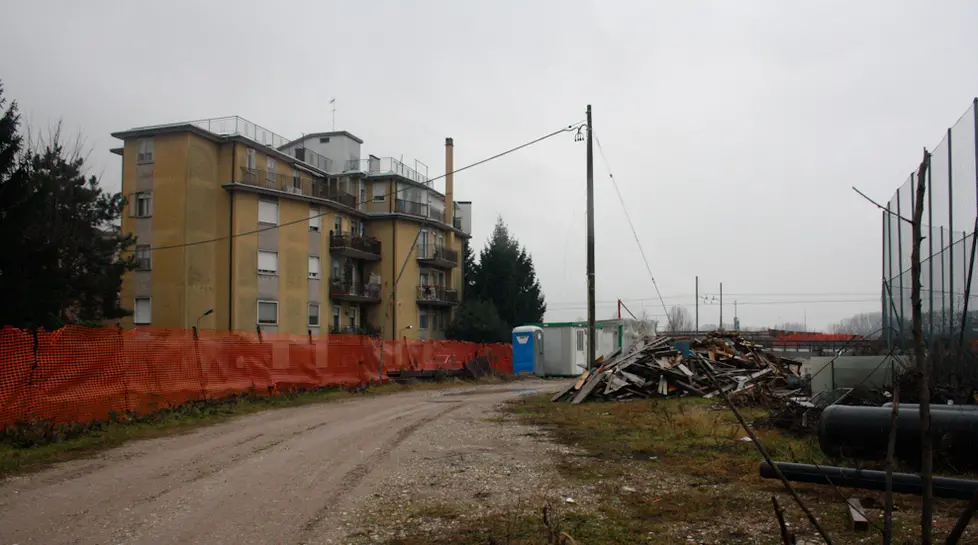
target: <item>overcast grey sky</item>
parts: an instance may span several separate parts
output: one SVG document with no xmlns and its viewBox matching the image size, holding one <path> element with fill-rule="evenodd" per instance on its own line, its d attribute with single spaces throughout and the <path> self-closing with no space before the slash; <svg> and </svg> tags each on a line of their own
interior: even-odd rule
<svg viewBox="0 0 978 545">
<path fill-rule="evenodd" d="M 700 275 L 701 292 L 713 296 L 724 282 L 724 319 L 730 322 L 735 298 L 743 326 L 807 319 L 812 330 L 856 312 L 878 310 L 881 263 L 880 213 L 849 189 L 854 184 L 884 203 L 918 163 L 922 146 L 934 147 L 978 92 L 978 2 L 966 0 L 920 3 L 904 1 L 591 2 L 579 0 L 471 3 L 454 1 L 208 2 L 5 1 L 0 26 L 0 79 L 33 127 L 63 120 L 68 131 L 81 131 L 92 152 L 90 166 L 112 190 L 119 187 L 119 159 L 107 151 L 118 144 L 108 133 L 134 126 L 237 114 L 288 137 L 331 128 L 330 98 L 337 98 L 337 126 L 365 139 L 363 152 L 426 162 L 431 176 L 444 173 L 444 137 L 455 137 L 457 166 L 468 164 L 583 119 L 586 104 L 593 104 L 595 127 L 667 304 L 693 304 L 694 275 Z M 499 214 L 532 254 L 554 321 L 585 316 L 585 146 L 566 134 L 456 176 L 456 200 L 473 200 L 474 243 L 481 248 Z M 620 296 L 635 312 L 663 313 L 597 149 L 595 165 L 598 318 L 610 317 Z M 717 323 L 718 305 L 701 306 L 701 323 Z"/>
</svg>

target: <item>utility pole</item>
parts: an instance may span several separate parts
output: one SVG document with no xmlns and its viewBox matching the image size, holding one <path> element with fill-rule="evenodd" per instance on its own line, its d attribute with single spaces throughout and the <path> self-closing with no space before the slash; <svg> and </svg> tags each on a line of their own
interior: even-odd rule
<svg viewBox="0 0 978 545">
<path fill-rule="evenodd" d="M 720 282 L 720 330 L 723 330 L 723 282 Z"/>
<path fill-rule="evenodd" d="M 586 161 L 587 212 L 587 272 L 588 294 L 588 370 L 593 366 L 596 358 L 595 319 L 595 256 L 594 223 L 593 169 L 593 133 L 591 109 L 591 105 L 588 103 L 586 112 L 587 128 L 587 157 Z"/>
<path fill-rule="evenodd" d="M 695 331 L 699 332 L 699 319 L 698 308 L 699 304 L 698 287 L 698 274 L 695 278 L 695 298 L 696 302 L 695 311 Z"/>
</svg>

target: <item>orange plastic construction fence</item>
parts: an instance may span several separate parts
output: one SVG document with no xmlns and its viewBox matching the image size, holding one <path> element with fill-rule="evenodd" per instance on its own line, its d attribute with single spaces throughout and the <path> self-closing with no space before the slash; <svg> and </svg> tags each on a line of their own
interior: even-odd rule
<svg viewBox="0 0 978 545">
<path fill-rule="evenodd" d="M 295 389 L 337 385 L 356 385 L 388 380 L 388 371 L 455 370 L 477 357 L 487 357 L 495 372 L 512 374 L 512 352 L 510 344 L 481 344 L 453 341 L 382 341 L 368 337 L 348 335 L 299 336 L 203 330 L 195 340 L 193 330 L 140 328 L 124 332 L 116 328 L 91 328 L 70 326 L 54 331 L 30 331 L 7 327 L 0 330 L 0 429 L 22 421 L 83 422 L 107 418 L 111 413 L 130 411 L 141 414 L 190 401 L 244 393 L 268 395 Z"/>
</svg>

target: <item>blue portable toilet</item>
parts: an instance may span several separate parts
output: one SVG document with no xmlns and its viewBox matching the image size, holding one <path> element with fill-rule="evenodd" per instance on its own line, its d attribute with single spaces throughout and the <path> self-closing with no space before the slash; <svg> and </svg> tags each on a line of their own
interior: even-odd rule
<svg viewBox="0 0 978 545">
<path fill-rule="evenodd" d="M 543 329 L 536 326 L 520 326 L 513 329 L 512 334 L 513 364 L 513 373 L 543 373 Z"/>
</svg>

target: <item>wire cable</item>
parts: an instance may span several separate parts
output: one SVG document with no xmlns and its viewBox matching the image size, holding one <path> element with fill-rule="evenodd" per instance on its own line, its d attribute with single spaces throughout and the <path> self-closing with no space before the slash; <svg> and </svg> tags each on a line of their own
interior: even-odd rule
<svg viewBox="0 0 978 545">
<path fill-rule="evenodd" d="M 148 251 L 155 251 L 180 248 L 207 244 L 244 236 L 248 236 L 283 227 L 306 222 L 310 219 L 321 217 L 328 214 L 333 210 L 327 210 L 324 212 L 288 222 L 268 226 L 244 232 L 231 235 L 178 244 L 150 247 Z M 560 129 L 505 151 L 428 180 L 424 185 L 431 185 L 432 182 L 486 163 L 548 139 L 559 134 L 575 130 L 582 124 L 579 122 Z M 406 185 L 399 189 L 385 193 L 384 197 L 392 197 L 413 186 Z M 367 201 L 357 201 L 355 208 Z"/>
<path fill-rule="evenodd" d="M 668 319 L 668 312 L 660 290 L 655 279 L 642 245 L 640 241 L 635 228 L 628 212 L 616 181 L 606 157 L 599 139 L 595 133 L 593 138 L 597 144 L 600 155 L 614 187 L 616 193 L 620 202 L 625 216 L 640 251 L 641 256 L 644 262 L 664 312 Z M 671 320 L 668 320 L 671 329 Z"/>
</svg>

